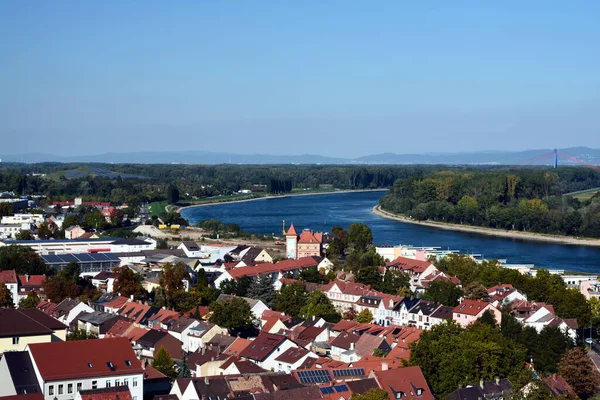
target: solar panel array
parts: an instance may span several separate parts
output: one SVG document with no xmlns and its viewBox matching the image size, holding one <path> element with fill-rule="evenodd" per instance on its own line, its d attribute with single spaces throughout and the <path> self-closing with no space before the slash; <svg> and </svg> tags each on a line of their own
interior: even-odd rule
<svg viewBox="0 0 600 400">
<path fill-rule="evenodd" d="M 333 394 L 334 392 L 333 388 L 331 387 L 327 387 L 323 388 L 320 388 L 320 392 L 323 394 L 327 395 L 328 394 Z"/>
<path fill-rule="evenodd" d="M 347 386 L 348 385 L 342 384 L 341 385 L 337 385 L 332 388 L 338 393 L 349 391 L 349 390 Z"/>
<path fill-rule="evenodd" d="M 73 262 L 81 263 L 90 262 L 108 262 L 112 261 L 116 262 L 120 259 L 115 255 L 111 253 L 74 253 L 70 254 L 66 254 L 58 255 L 53 254 L 47 255 L 40 255 L 46 264 L 67 264 Z"/>
<path fill-rule="evenodd" d="M 343 369 L 333 370 L 334 377 L 343 377 L 356 376 L 360 376 L 365 375 L 365 372 L 363 368 L 354 368 L 350 369 Z"/>
<path fill-rule="evenodd" d="M 332 381 L 329 371 L 325 370 L 312 370 L 308 371 L 298 371 L 297 373 L 301 383 L 326 383 Z"/>
</svg>

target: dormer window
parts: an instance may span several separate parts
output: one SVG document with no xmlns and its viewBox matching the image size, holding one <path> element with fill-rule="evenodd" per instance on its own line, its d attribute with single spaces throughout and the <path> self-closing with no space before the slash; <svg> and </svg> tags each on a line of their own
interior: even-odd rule
<svg viewBox="0 0 600 400">
<path fill-rule="evenodd" d="M 92 363 L 88 363 L 88 368 L 93 368 L 93 364 Z"/>
<path fill-rule="evenodd" d="M 131 366 L 132 364 L 130 360 L 125 360 L 125 364 L 128 366 Z"/>
</svg>

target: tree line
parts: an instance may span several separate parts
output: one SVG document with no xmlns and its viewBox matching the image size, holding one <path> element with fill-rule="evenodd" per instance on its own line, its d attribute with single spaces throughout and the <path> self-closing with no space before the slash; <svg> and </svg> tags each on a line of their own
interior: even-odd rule
<svg viewBox="0 0 600 400">
<path fill-rule="evenodd" d="M 399 179 L 394 184 L 392 190 L 381 199 L 380 204 L 384 210 L 405 215 L 418 220 L 427 220 L 489 227 L 510 230 L 593 237 L 600 237 L 600 194 L 584 201 L 565 194 L 580 190 L 600 187 L 600 172 L 591 169 L 566 167 L 551 170 L 535 168 L 528 169 L 468 170 L 451 169 L 443 171 L 434 171 Z"/>
</svg>

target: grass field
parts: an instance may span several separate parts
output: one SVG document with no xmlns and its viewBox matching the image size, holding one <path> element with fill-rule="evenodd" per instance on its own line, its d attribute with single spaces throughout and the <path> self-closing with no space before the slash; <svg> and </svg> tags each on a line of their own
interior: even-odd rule
<svg viewBox="0 0 600 400">
<path fill-rule="evenodd" d="M 149 214 L 150 216 L 155 215 L 160 215 L 165 212 L 165 208 L 167 204 L 167 201 L 159 201 L 157 202 L 151 202 L 148 207 Z"/>
<path fill-rule="evenodd" d="M 589 200 L 591 198 L 597 193 L 600 192 L 600 188 L 592 188 L 594 189 L 590 189 L 582 191 L 574 192 L 566 194 L 567 195 L 574 197 L 581 201 Z"/>
</svg>

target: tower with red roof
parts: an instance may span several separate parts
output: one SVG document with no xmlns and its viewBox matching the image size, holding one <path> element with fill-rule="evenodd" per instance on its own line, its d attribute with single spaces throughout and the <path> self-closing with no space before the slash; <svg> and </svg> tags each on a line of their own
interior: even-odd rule
<svg viewBox="0 0 600 400">
<path fill-rule="evenodd" d="M 286 238 L 286 255 L 288 259 L 297 259 L 297 247 L 298 235 L 294 227 L 293 222 L 285 234 Z"/>
</svg>

